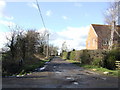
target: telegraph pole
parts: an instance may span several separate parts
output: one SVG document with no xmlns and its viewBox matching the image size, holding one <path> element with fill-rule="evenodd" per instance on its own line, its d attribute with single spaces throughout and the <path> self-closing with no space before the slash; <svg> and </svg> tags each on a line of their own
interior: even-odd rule
<svg viewBox="0 0 120 90">
<path fill-rule="evenodd" d="M 46 31 L 46 26 L 44 20 L 40 7 L 37 0 L 36 1 L 36 2 L 38 9 L 40 17 L 41 17 L 42 23 Z M 49 55 L 49 34 L 48 32 L 46 36 L 47 38 L 47 44 L 46 47 L 47 45 L 46 50 L 46 56 L 48 59 Z M 45 47 L 44 45 L 44 49 L 45 51 Z"/>
<path fill-rule="evenodd" d="M 46 55 L 47 59 L 49 56 L 49 33 L 47 33 L 47 44 Z"/>
</svg>

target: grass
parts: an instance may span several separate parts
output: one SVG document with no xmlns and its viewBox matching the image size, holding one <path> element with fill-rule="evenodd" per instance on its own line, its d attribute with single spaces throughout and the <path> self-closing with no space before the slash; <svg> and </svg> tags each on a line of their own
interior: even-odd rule
<svg viewBox="0 0 120 90">
<path fill-rule="evenodd" d="M 3 69 L 2 74 L 2 76 L 6 76 L 17 75 L 22 75 L 26 74 L 30 72 L 33 72 L 36 68 L 40 68 L 44 66 L 45 62 L 47 62 L 51 60 L 45 57 L 45 56 L 40 54 L 36 54 L 28 56 L 26 56 L 20 66 L 19 61 L 19 57 L 16 57 L 14 62 L 11 58 L 10 59 L 7 55 L 6 57 L 7 54 L 3 54 L 4 58 L 3 59 L 4 63 L 2 62 L 3 65 L 5 69 Z"/>
<path fill-rule="evenodd" d="M 107 76 L 108 75 L 113 76 L 118 76 L 119 72 L 118 74 L 119 70 L 110 70 L 106 68 L 94 66 L 92 65 L 80 65 L 80 66 L 85 68 L 86 69 L 96 72 L 100 74 L 104 74 L 104 72 L 108 72 Z M 119 76 L 120 76 L 120 75 L 119 74 Z"/>
<path fill-rule="evenodd" d="M 33 64 L 27 64 L 23 67 L 24 71 L 24 73 L 33 71 L 37 68 L 43 67 L 46 61 L 47 62 L 50 60 L 48 59 L 46 60 L 40 60 Z"/>
<path fill-rule="evenodd" d="M 24 75 L 28 73 L 33 72 L 36 68 L 40 68 L 43 67 L 46 62 L 50 61 L 50 59 L 48 59 L 45 57 L 43 57 L 39 55 L 34 55 L 34 58 L 30 60 L 27 60 L 26 63 L 22 68 L 22 71 L 17 75 Z"/>
<path fill-rule="evenodd" d="M 84 68 L 88 70 L 96 72 L 103 75 L 105 71 L 106 72 L 110 73 L 106 75 L 115 76 L 119 76 L 120 78 L 120 74 L 119 72 L 118 74 L 119 70 L 110 70 L 106 68 L 99 67 L 91 65 L 82 65 L 81 66 L 80 61 L 70 60 L 65 60 L 71 63 L 76 64 L 76 65 Z"/>
<path fill-rule="evenodd" d="M 79 63 L 80 65 L 80 61 L 70 60 L 65 60 L 71 63 Z"/>
</svg>

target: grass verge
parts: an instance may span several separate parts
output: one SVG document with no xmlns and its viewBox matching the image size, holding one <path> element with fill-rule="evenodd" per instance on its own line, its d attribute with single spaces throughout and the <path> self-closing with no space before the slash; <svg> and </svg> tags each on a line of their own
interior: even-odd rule
<svg viewBox="0 0 120 90">
<path fill-rule="evenodd" d="M 84 68 L 91 71 L 99 73 L 99 74 L 112 76 L 118 77 L 119 76 L 120 78 L 120 70 L 111 70 L 104 68 L 91 65 L 81 65 L 79 61 L 69 60 L 65 60 L 71 63 L 76 64 L 76 65 Z M 106 71 L 106 74 L 105 73 Z"/>
<path fill-rule="evenodd" d="M 31 60 L 28 60 L 25 65 L 24 64 L 20 73 L 17 75 L 25 75 L 25 74 L 33 72 L 36 68 L 40 68 L 44 66 L 46 62 L 50 61 L 51 60 L 46 58 L 46 57 L 41 59 L 41 58 L 35 56 L 35 58 Z"/>
<path fill-rule="evenodd" d="M 50 60 L 48 59 L 46 60 L 40 60 L 36 63 L 32 64 L 27 64 L 23 66 L 24 73 L 25 72 L 29 72 L 33 71 L 37 68 L 43 67 L 46 61 L 47 62 Z"/>
</svg>

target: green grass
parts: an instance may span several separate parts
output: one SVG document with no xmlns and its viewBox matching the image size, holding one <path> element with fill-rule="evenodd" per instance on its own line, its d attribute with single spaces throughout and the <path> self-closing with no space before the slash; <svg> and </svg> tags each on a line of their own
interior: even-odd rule
<svg viewBox="0 0 120 90">
<path fill-rule="evenodd" d="M 110 70 L 106 68 L 99 67 L 91 65 L 81 65 L 79 61 L 71 60 L 65 60 L 71 63 L 76 64 L 76 65 L 84 68 L 88 70 L 93 71 L 94 68 L 96 70 L 93 72 L 96 72 L 100 74 L 103 74 L 103 72 L 109 72 L 109 74 L 107 75 L 114 76 L 119 76 L 120 78 L 120 74 L 119 70 Z M 119 72 L 119 73 L 118 74 L 118 72 Z"/>
<path fill-rule="evenodd" d="M 85 67 L 83 68 L 93 71 L 94 68 L 96 70 L 93 72 L 96 72 L 100 74 L 104 74 L 102 73 L 107 72 L 110 73 L 108 75 L 114 76 L 118 76 L 118 72 L 120 71 L 116 70 L 110 70 L 106 68 L 99 67 L 91 65 L 81 65 L 81 67 Z M 119 76 L 120 76 L 120 75 L 119 74 Z"/>
<path fill-rule="evenodd" d="M 37 68 L 42 67 L 44 66 L 45 62 L 46 62 L 50 61 L 48 59 L 46 60 L 39 60 L 37 63 L 26 65 L 23 67 L 26 72 L 32 71 Z"/>
<path fill-rule="evenodd" d="M 80 63 L 80 61 L 70 60 L 65 60 L 71 63 Z"/>
<path fill-rule="evenodd" d="M 6 76 L 17 75 L 23 75 L 27 73 L 32 72 L 37 68 L 40 68 L 44 66 L 45 62 L 46 62 L 50 61 L 51 60 L 47 58 L 43 55 L 39 54 L 35 54 L 30 56 L 26 56 L 24 59 L 22 64 L 20 65 L 19 66 L 19 61 L 18 61 L 20 57 L 16 57 L 14 62 L 11 58 L 10 58 L 6 55 L 8 54 L 6 54 L 1 55 L 5 57 L 3 57 L 3 61 L 4 63 L 3 64 L 4 68 L 2 72 L 2 76 Z"/>
<path fill-rule="evenodd" d="M 46 60 L 40 60 L 33 64 L 27 64 L 23 66 L 22 71 L 17 75 L 23 75 L 29 73 L 33 71 L 37 68 L 43 67 L 46 61 L 47 62 L 51 60 L 48 59 Z"/>
</svg>

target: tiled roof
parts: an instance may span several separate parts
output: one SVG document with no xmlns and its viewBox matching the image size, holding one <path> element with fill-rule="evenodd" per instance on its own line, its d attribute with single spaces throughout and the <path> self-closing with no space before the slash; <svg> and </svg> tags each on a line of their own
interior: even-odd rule
<svg viewBox="0 0 120 90">
<path fill-rule="evenodd" d="M 95 24 L 91 24 L 93 27 L 95 31 L 98 36 L 98 37 L 103 39 L 106 38 L 110 38 L 111 30 L 111 26 L 109 25 L 103 25 Z M 120 26 L 115 27 L 117 28 L 117 30 L 119 33 L 120 35 Z M 115 35 L 116 37 L 116 34 Z"/>
</svg>

